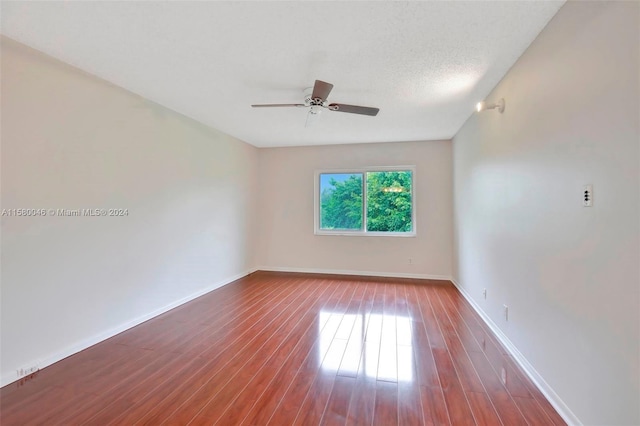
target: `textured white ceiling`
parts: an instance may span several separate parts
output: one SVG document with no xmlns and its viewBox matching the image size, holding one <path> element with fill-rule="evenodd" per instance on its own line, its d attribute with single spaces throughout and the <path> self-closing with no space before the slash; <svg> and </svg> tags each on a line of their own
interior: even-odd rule
<svg viewBox="0 0 640 426">
<path fill-rule="evenodd" d="M 450 139 L 472 113 L 475 103 L 487 95 L 562 5 L 563 1 L 419 2 L 311 2 L 176 2 L 1 2 L 1 33 L 258 147 L 322 144 Z M 313 125 L 305 129 L 306 109 L 251 109 L 250 103 L 301 103 L 303 89 L 311 86 L 316 78 L 335 84 L 329 101 L 377 107 L 382 111 L 375 117 L 325 111 Z"/>
</svg>

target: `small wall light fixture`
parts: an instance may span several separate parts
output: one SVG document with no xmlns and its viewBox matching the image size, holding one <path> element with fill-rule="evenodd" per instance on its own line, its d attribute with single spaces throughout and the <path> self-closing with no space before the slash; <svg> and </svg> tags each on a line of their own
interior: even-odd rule
<svg viewBox="0 0 640 426">
<path fill-rule="evenodd" d="M 503 113 L 505 108 L 505 102 L 503 98 L 500 98 L 496 103 L 492 104 L 488 104 L 484 101 L 480 102 L 477 103 L 476 108 L 476 112 L 480 112 L 485 110 L 496 109 L 501 113 Z"/>
</svg>

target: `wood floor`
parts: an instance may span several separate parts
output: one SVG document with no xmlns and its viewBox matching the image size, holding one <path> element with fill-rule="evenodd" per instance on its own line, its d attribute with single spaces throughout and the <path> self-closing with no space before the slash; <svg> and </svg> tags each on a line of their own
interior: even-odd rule
<svg viewBox="0 0 640 426">
<path fill-rule="evenodd" d="M 20 382 L 1 388 L 0 422 L 3 426 L 28 424 L 65 425 L 203 424 L 238 425 L 302 425 L 331 424 L 394 425 L 446 424 L 461 425 L 556 425 L 565 424 L 544 397 L 526 377 L 455 288 L 449 282 L 360 278 L 259 272 L 206 295 L 55 364 Z"/>
</svg>

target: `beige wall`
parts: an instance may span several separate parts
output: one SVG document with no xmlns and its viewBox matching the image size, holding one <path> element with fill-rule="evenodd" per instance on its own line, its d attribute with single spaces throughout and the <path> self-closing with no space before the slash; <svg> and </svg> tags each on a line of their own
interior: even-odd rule
<svg viewBox="0 0 640 426">
<path fill-rule="evenodd" d="M 15 380 L 17 369 L 37 364 L 41 367 L 193 296 L 205 292 L 251 270 L 254 227 L 257 149 L 4 38 L 2 38 L 2 171 L 2 208 L 128 208 L 127 217 L 2 217 L 1 358 L 2 384 Z"/>
<path fill-rule="evenodd" d="M 459 284 L 518 349 L 567 409 L 581 422 L 593 425 L 640 424 L 639 358 L 640 324 L 640 289 L 639 110 L 639 2 L 567 2 L 489 96 L 489 100 L 506 99 L 506 111 L 501 115 L 493 111 L 473 115 L 454 138 L 455 243 L 457 255 L 454 275 Z M 584 184 L 594 184 L 594 207 L 582 208 L 582 192 Z M 509 321 L 503 320 L 502 305 L 509 305 Z M 484 288 L 489 292 L 486 300 L 481 296 Z"/>
<path fill-rule="evenodd" d="M 355 273 L 365 274 L 447 278 L 451 276 L 452 194 L 451 141 L 427 141 L 421 142 L 367 144 L 260 149 L 260 238 L 257 264 L 263 269 Z M 415 180 L 417 234 L 416 238 L 404 237 L 337 236 L 314 235 L 314 175 L 316 170 L 353 168 L 372 166 L 393 166 L 398 165 L 416 165 Z M 409 265 L 408 258 L 414 259 Z"/>
</svg>

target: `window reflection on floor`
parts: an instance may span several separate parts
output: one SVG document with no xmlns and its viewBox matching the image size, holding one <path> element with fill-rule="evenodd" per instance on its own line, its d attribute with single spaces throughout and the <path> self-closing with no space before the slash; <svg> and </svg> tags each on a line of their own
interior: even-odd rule
<svg viewBox="0 0 640 426">
<path fill-rule="evenodd" d="M 412 340 L 411 318 L 406 316 L 381 314 L 346 314 L 321 311 L 319 315 L 319 357 L 322 361 L 321 368 L 323 372 L 354 377 L 358 374 L 364 374 L 368 377 L 380 380 L 409 382 L 414 379 L 413 338 Z"/>
</svg>

